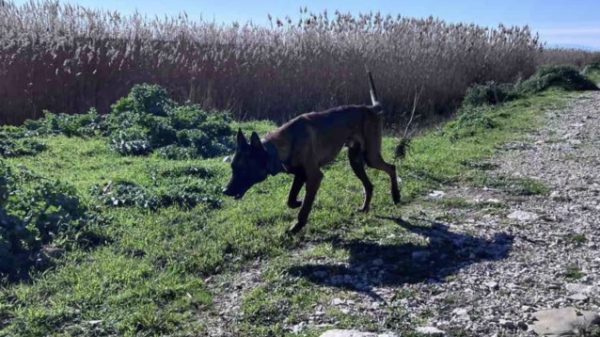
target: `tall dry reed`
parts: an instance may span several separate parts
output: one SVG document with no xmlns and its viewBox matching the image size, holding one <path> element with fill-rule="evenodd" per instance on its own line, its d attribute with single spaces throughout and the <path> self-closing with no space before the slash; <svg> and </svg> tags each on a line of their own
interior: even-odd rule
<svg viewBox="0 0 600 337">
<path fill-rule="evenodd" d="M 0 123 L 21 123 L 25 118 L 39 117 L 44 108 L 54 112 L 79 113 L 95 106 L 100 112 L 107 112 L 111 103 L 128 92 L 132 85 L 142 82 L 163 84 L 179 101 L 190 100 L 211 109 L 229 110 L 238 118 L 266 118 L 281 121 L 302 112 L 348 103 L 367 103 L 369 99 L 365 65 L 373 71 L 381 99 L 388 109 L 388 122 L 398 120 L 403 112 L 410 110 L 415 92 L 421 91 L 418 112 L 424 115 L 449 111 L 460 101 L 469 85 L 490 80 L 505 82 L 528 76 L 535 70 L 540 44 L 528 27 L 499 27 L 494 29 L 462 24 L 449 24 L 434 18 L 420 19 L 384 16 L 376 12 L 354 16 L 338 12 L 313 14 L 303 9 L 297 19 L 271 19 L 271 26 L 244 24 L 223 25 L 189 19 L 185 14 L 167 19 L 149 19 L 139 15 L 127 16 L 49 1 L 43 1 L 17 6 L 9 2 L 0 7 Z"/>
</svg>

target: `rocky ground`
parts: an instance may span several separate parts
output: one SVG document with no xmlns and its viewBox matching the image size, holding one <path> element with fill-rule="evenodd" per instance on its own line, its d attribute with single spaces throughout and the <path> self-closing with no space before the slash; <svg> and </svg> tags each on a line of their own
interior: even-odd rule
<svg viewBox="0 0 600 337">
<path fill-rule="evenodd" d="M 595 315 L 580 315 L 580 310 L 600 311 L 600 177 L 600 93 L 586 93 L 573 100 L 566 108 L 548 112 L 545 127 L 522 142 L 506 144 L 492 161 L 479 164 L 486 169 L 485 178 L 475 187 L 448 186 L 446 190 L 434 191 L 421 203 L 394 221 L 424 243 L 399 247 L 354 242 L 332 243 L 342 245 L 349 253 L 348 261 L 325 263 L 322 258 L 318 264 L 305 261 L 289 270 L 289 277 L 303 278 L 320 287 L 327 288 L 331 299 L 312 308 L 313 313 L 304 321 L 286 326 L 287 331 L 300 334 L 315 327 L 338 327 L 324 312 L 333 308 L 371 322 L 368 330 L 401 335 L 405 331 L 416 331 L 424 335 L 475 336 L 533 336 L 535 330 L 554 329 L 572 330 L 587 324 Z M 211 318 L 211 336 L 231 336 L 226 327 L 240 319 L 239 303 L 244 293 L 261 283 L 264 264 L 257 263 L 253 268 L 229 279 L 220 277 L 207 283 L 229 290 L 218 300 L 216 318 Z M 538 313 L 543 310 L 563 308 L 561 312 Z M 301 251 L 296 259 L 304 258 Z"/>
</svg>

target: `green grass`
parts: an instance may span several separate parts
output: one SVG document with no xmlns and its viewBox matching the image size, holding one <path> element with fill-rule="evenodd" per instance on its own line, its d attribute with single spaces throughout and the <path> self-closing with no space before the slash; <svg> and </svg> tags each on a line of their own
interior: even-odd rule
<svg viewBox="0 0 600 337">
<path fill-rule="evenodd" d="M 242 201 L 223 199 L 221 207 L 213 208 L 201 204 L 192 208 L 166 207 L 153 211 L 137 207 L 114 208 L 99 202 L 93 190 L 110 182 L 126 181 L 148 188 L 162 188 L 173 181 L 164 177 L 170 173 L 203 168 L 212 174 L 207 179 L 216 186 L 224 186 L 230 176 L 229 167 L 221 159 L 170 161 L 152 155 L 148 157 L 124 157 L 112 151 L 104 138 L 70 138 L 62 136 L 35 138 L 47 145 L 47 149 L 37 155 L 5 159 L 12 168 L 25 167 L 41 176 L 60 180 L 73 186 L 84 203 L 107 217 L 110 223 L 101 230 L 108 241 L 92 250 L 77 249 L 70 251 L 52 269 L 32 273 L 32 282 L 6 283 L 0 291 L 0 336 L 88 336 L 111 335 L 138 336 L 169 335 L 200 335 L 207 326 L 199 317 L 212 310 L 212 294 L 202 280 L 216 273 L 236 272 L 248 261 L 258 257 L 275 265 L 262 286 L 246 294 L 242 304 L 243 320 L 237 329 L 247 336 L 281 336 L 289 333 L 282 330 L 283 320 L 301 321 L 318 303 L 329 300 L 328 289 L 302 280 L 288 279 L 284 268 L 303 259 L 327 258 L 342 262 L 349 257 L 347 253 L 324 242 L 330 239 L 372 241 L 382 243 L 402 243 L 415 240 L 394 222 L 380 217 L 400 217 L 403 208 L 392 205 L 387 176 L 383 172 L 369 171 L 376 188 L 371 213 L 366 215 L 354 212 L 362 201 L 362 185 L 353 176 L 344 153 L 325 170 L 325 177 L 305 235 L 290 239 L 284 232 L 295 219 L 296 211 L 287 209 L 285 203 L 292 177 L 284 175 L 273 177 L 252 189 Z M 403 179 L 402 194 L 405 207 L 429 190 L 444 184 L 468 183 L 481 176 L 481 170 L 466 163 L 481 162 L 493 155 L 500 144 L 520 137 L 540 124 L 544 110 L 562 103 L 570 95 L 560 91 L 548 91 L 538 95 L 478 111 L 482 116 L 474 121 L 456 121 L 413 140 L 407 158 L 398 164 L 399 176 Z M 273 128 L 268 122 L 240 123 L 245 130 L 256 129 L 262 133 Z M 391 159 L 397 140 L 388 136 L 384 140 L 384 157 Z M 361 317 L 346 317 L 339 311 L 329 313 L 349 328 Z M 313 242 L 315 247 L 292 259 L 294 252 Z M 535 183 L 528 184 L 527 190 L 544 190 Z M 316 335 L 318 331 L 307 331 L 305 335 Z M 402 311 L 393 314 L 400 320 Z"/>
<path fill-rule="evenodd" d="M 585 67 L 583 72 L 584 72 L 585 77 L 586 76 L 594 82 L 596 83 L 600 83 L 600 62 L 596 62 Z"/>
</svg>

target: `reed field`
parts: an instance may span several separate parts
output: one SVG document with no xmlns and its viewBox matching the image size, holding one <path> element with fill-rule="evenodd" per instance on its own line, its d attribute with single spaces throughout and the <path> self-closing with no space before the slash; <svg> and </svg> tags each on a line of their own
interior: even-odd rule
<svg viewBox="0 0 600 337">
<path fill-rule="evenodd" d="M 56 113 L 82 113 L 94 106 L 101 114 L 110 111 L 110 104 L 127 93 L 134 84 L 146 82 L 163 85 L 178 102 L 196 102 L 208 110 L 230 111 L 236 119 L 270 119 L 279 122 L 299 113 L 349 103 L 368 103 L 368 95 L 365 65 L 373 71 L 382 100 L 388 109 L 388 125 L 397 122 L 404 112 L 411 109 L 415 92 L 421 92 L 418 110 L 424 116 L 451 111 L 458 105 L 470 85 L 489 81 L 510 82 L 532 75 L 540 59 L 548 61 L 537 36 L 527 27 L 500 27 L 492 29 L 466 24 L 450 24 L 434 18 L 418 19 L 372 13 L 355 16 L 342 13 L 311 13 L 305 8 L 292 18 L 270 18 L 271 25 L 241 24 L 221 24 L 188 18 L 185 14 L 169 18 L 147 18 L 138 14 L 129 16 L 50 1 L 34 1 L 21 6 L 6 1 L 0 8 L 0 123 L 18 124 L 26 119 L 41 117 L 44 109 Z"/>
</svg>

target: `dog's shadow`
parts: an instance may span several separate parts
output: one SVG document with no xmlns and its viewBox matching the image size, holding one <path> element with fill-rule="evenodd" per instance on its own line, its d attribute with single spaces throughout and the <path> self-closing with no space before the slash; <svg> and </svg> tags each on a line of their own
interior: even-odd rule
<svg viewBox="0 0 600 337">
<path fill-rule="evenodd" d="M 290 267 L 289 271 L 292 275 L 304 278 L 316 284 L 341 288 L 370 293 L 374 287 L 397 287 L 408 283 L 431 282 L 444 282 L 446 277 L 473 263 L 505 259 L 512 248 L 513 236 L 503 233 L 497 233 L 491 240 L 449 231 L 447 224 L 433 223 L 429 226 L 420 226 L 414 225 L 400 218 L 381 218 L 394 221 L 409 231 L 428 238 L 429 245 L 422 246 L 409 243 L 394 245 L 388 245 L 362 241 L 346 241 L 338 239 L 329 240 L 334 247 L 346 249 L 350 255 L 347 263 L 312 263 Z"/>
</svg>

